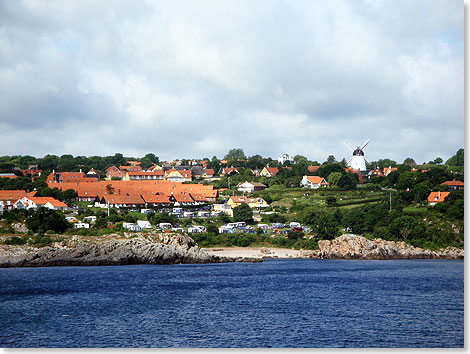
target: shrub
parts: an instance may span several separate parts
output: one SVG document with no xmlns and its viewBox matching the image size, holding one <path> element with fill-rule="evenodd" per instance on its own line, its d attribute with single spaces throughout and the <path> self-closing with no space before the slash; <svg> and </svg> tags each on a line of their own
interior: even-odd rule
<svg viewBox="0 0 470 354">
<path fill-rule="evenodd" d="M 10 245 L 23 245 L 27 243 L 27 239 L 15 236 L 13 236 L 5 241 L 5 244 Z"/>
</svg>

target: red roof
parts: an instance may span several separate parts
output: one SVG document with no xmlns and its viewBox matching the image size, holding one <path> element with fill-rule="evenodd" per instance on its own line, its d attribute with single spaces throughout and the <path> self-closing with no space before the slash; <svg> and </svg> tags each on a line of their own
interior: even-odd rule
<svg viewBox="0 0 470 354">
<path fill-rule="evenodd" d="M 458 181 L 447 181 L 440 184 L 443 185 L 454 186 L 459 187 L 464 187 L 464 182 Z"/>
<path fill-rule="evenodd" d="M 329 185 L 329 183 L 324 180 L 324 178 L 317 176 L 307 176 L 307 180 L 314 184 L 327 185 Z"/>
<path fill-rule="evenodd" d="M 451 193 L 449 192 L 443 192 L 437 191 L 439 192 L 431 192 L 429 196 L 428 197 L 428 202 L 431 203 L 436 203 L 443 202 L 446 197 Z"/>
<path fill-rule="evenodd" d="M 307 168 L 310 173 L 314 173 L 322 166 L 308 166 Z"/>
</svg>

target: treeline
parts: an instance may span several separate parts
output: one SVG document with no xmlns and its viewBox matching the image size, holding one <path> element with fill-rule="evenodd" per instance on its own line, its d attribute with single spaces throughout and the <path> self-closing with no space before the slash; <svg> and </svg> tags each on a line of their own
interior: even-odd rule
<svg viewBox="0 0 470 354">
<path fill-rule="evenodd" d="M 159 157 L 152 153 L 148 153 L 142 158 L 124 157 L 122 153 L 117 153 L 112 156 L 88 156 L 74 156 L 69 154 L 65 154 L 60 156 L 46 154 L 43 158 L 37 158 L 29 155 L 23 156 L 16 155 L 14 156 L 0 156 L 0 172 L 15 172 L 15 168 L 26 169 L 31 165 L 38 165 L 38 169 L 49 172 L 53 170 L 60 172 L 67 171 L 72 172 L 76 172 L 81 169 L 87 173 L 92 167 L 99 172 L 104 173 L 106 169 L 112 165 L 118 166 L 125 165 L 127 161 L 139 161 L 144 169 L 149 167 L 156 163 L 159 163 Z"/>
</svg>

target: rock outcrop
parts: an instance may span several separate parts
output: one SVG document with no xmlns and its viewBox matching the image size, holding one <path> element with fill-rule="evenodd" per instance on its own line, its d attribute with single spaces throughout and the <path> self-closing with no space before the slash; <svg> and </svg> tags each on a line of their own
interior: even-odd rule
<svg viewBox="0 0 470 354">
<path fill-rule="evenodd" d="M 427 250 L 412 246 L 402 242 L 387 241 L 380 239 L 369 240 L 364 237 L 347 235 L 346 234 L 331 240 L 321 240 L 318 242 L 319 250 L 311 251 L 303 251 L 302 257 L 329 259 L 376 259 L 374 260 L 385 259 L 464 259 L 464 250 L 453 247 L 450 247 L 436 251 Z"/>
<path fill-rule="evenodd" d="M 22 246 L 0 245 L 0 267 L 65 266 L 106 265 L 149 264 L 207 263 L 213 263 L 243 261 L 252 261 L 248 259 L 229 259 L 208 254 L 205 250 L 199 248 L 189 236 L 181 234 L 150 233 L 135 237 L 130 234 L 124 234 L 124 238 L 114 235 L 103 237 L 86 237 L 75 236 L 55 243 L 50 247 L 37 248 L 29 246 Z"/>
</svg>

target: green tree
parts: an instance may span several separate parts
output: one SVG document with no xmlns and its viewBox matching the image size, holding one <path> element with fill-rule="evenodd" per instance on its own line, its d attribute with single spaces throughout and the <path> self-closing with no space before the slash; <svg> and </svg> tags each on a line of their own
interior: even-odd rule
<svg viewBox="0 0 470 354">
<path fill-rule="evenodd" d="M 62 212 L 46 208 L 41 207 L 31 213 L 31 215 L 26 219 L 26 224 L 29 229 L 35 232 L 40 232 L 44 233 L 48 230 L 52 230 L 59 233 L 63 233 L 71 225 L 66 220 Z"/>
<path fill-rule="evenodd" d="M 229 151 L 225 156 L 224 158 L 227 160 L 245 160 L 246 158 L 243 149 L 239 148 L 235 148 L 230 150 Z"/>
<path fill-rule="evenodd" d="M 253 221 L 252 216 L 253 218 L 253 213 L 250 207 L 246 203 L 242 203 L 242 204 L 238 206 L 233 209 L 233 216 L 235 221 L 237 222 L 242 221 L 247 223 L 252 223 Z"/>
<path fill-rule="evenodd" d="M 446 165 L 451 166 L 464 166 L 464 149 L 462 148 L 455 153 L 457 154 L 453 156 L 446 161 Z"/>
<path fill-rule="evenodd" d="M 356 188 L 358 182 L 358 178 L 356 174 L 348 173 L 346 173 L 339 179 L 337 183 L 338 187 L 339 187 L 344 190 L 350 190 Z"/>
<path fill-rule="evenodd" d="M 336 186 L 343 175 L 343 173 L 339 172 L 333 172 L 329 174 L 327 180 L 330 184 Z"/>
<path fill-rule="evenodd" d="M 416 167 L 417 165 L 414 159 L 413 159 L 409 157 L 407 158 L 403 161 L 403 164 L 411 167 Z"/>
</svg>

